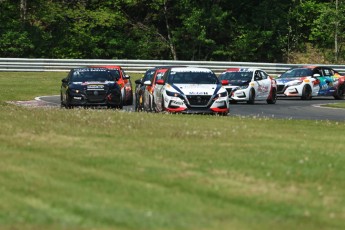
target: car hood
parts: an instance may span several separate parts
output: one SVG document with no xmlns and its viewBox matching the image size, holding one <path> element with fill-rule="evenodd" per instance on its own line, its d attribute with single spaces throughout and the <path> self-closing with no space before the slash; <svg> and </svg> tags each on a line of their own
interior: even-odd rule
<svg viewBox="0 0 345 230">
<path fill-rule="evenodd" d="M 230 80 L 229 82 L 229 86 L 245 86 L 249 84 L 251 82 L 247 80 Z"/>
<path fill-rule="evenodd" d="M 296 81 L 302 81 L 307 78 L 311 78 L 309 77 L 296 77 L 292 78 L 290 77 L 288 78 L 277 78 L 275 79 L 278 85 L 283 85 L 289 82 Z"/>
<path fill-rule="evenodd" d="M 170 87 L 174 89 L 178 92 L 182 93 L 185 95 L 212 95 L 219 91 L 221 87 L 221 85 L 213 84 L 172 84 L 174 85 L 170 85 Z M 169 87 L 167 88 L 169 91 Z"/>
</svg>

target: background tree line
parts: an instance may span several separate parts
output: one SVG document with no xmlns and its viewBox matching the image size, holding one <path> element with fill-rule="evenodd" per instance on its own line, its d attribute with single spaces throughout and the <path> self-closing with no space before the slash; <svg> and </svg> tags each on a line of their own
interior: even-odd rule
<svg viewBox="0 0 345 230">
<path fill-rule="evenodd" d="M 0 57 L 53 58 L 145 59 L 208 60 L 229 61 L 308 63 L 343 63 L 345 58 L 344 46 L 345 42 L 345 0 L 318 1 L 314 0 L 212 0 L 206 1 L 184 0 L 0 0 Z"/>
</svg>

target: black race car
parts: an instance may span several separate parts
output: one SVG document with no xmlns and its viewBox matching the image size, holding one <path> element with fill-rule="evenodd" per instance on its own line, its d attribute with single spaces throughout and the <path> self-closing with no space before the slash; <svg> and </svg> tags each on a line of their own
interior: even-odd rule
<svg viewBox="0 0 345 230">
<path fill-rule="evenodd" d="M 123 100 L 120 86 L 116 82 L 114 75 L 108 70 L 104 68 L 88 68 L 75 68 L 71 69 L 67 77 L 62 79 L 61 92 L 61 106 L 68 108 L 75 106 L 106 106 L 110 108 L 117 108 L 122 109 L 123 105 Z"/>
</svg>

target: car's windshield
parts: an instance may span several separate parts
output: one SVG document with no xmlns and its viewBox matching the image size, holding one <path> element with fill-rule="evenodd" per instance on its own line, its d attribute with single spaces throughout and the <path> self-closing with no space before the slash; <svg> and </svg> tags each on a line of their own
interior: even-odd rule
<svg viewBox="0 0 345 230">
<path fill-rule="evenodd" d="M 213 72 L 198 72 L 194 71 L 182 72 L 176 72 L 172 71 L 170 74 L 169 78 L 169 82 L 171 83 L 178 84 L 218 84 L 218 79 Z"/>
<path fill-rule="evenodd" d="M 110 81 L 114 81 L 114 77 L 113 76 L 109 71 L 97 70 L 89 70 L 85 71 L 84 70 L 80 71 L 76 71 L 72 74 L 71 81 L 72 82 L 89 82 L 96 81 L 101 82 Z"/>
<path fill-rule="evenodd" d="M 226 72 L 222 73 L 219 77 L 220 80 L 225 80 L 234 81 L 232 80 L 241 81 L 251 81 L 253 74 L 253 72 L 251 71 L 247 72 Z"/>
<path fill-rule="evenodd" d="M 290 78 L 301 77 L 312 76 L 312 71 L 311 69 L 303 68 L 297 68 L 289 70 L 280 76 L 282 78 Z"/>
<path fill-rule="evenodd" d="M 145 76 L 143 78 L 143 82 L 147 81 L 152 79 L 153 75 L 155 72 L 155 70 L 148 70 L 145 74 Z"/>
<path fill-rule="evenodd" d="M 109 70 L 111 74 L 112 74 L 115 79 L 120 79 L 120 72 L 116 69 L 113 69 Z"/>
</svg>

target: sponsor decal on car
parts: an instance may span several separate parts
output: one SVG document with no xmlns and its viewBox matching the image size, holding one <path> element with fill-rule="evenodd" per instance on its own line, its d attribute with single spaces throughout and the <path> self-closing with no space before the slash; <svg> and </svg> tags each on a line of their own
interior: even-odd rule
<svg viewBox="0 0 345 230">
<path fill-rule="evenodd" d="M 104 89 L 104 85 L 87 85 L 87 89 L 96 90 L 103 90 Z"/>
<path fill-rule="evenodd" d="M 189 95 L 208 95 L 208 93 L 206 92 L 189 92 Z"/>
<path fill-rule="evenodd" d="M 181 101 L 172 100 L 171 103 L 172 104 L 179 106 L 183 105 L 185 104 Z"/>
</svg>

